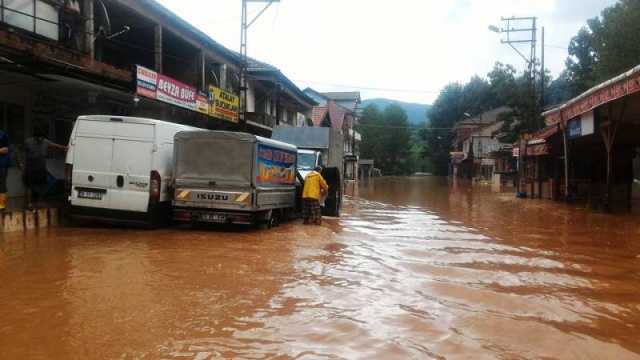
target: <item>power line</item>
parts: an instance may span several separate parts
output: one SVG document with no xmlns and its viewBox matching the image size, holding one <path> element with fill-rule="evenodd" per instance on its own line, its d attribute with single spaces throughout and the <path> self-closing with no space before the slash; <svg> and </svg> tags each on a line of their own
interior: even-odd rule
<svg viewBox="0 0 640 360">
<path fill-rule="evenodd" d="M 294 79 L 293 81 L 319 85 L 356 89 L 372 90 L 392 92 L 396 92 L 419 93 L 440 93 L 442 90 L 420 90 L 398 89 L 382 88 L 368 87 L 349 85 L 338 84 L 324 83 L 306 80 Z"/>
<path fill-rule="evenodd" d="M 360 123 L 354 126 L 359 127 L 377 128 L 398 129 L 420 130 L 451 130 L 454 128 L 452 127 L 444 127 L 440 128 L 436 127 L 424 127 L 414 126 L 416 127 L 408 126 L 396 126 L 380 125 L 366 124 Z"/>
</svg>

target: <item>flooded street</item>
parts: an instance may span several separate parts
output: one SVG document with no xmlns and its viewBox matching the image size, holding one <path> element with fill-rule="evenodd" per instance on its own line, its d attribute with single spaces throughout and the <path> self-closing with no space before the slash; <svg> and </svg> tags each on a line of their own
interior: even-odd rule
<svg viewBox="0 0 640 360">
<path fill-rule="evenodd" d="M 560 204 L 552 201 L 514 198 L 513 193 L 494 194 L 489 186 L 454 183 L 444 177 L 378 178 L 363 183 L 346 198 L 341 219 L 325 218 L 321 227 L 304 226 L 297 220 L 269 230 L 193 230 L 187 226 L 150 230 L 91 227 L 62 227 L 24 233 L 5 233 L 0 241 L 0 359 L 217 359 L 221 358 L 334 359 L 640 359 L 640 223 L 638 215 L 590 213 L 583 204 Z"/>
</svg>

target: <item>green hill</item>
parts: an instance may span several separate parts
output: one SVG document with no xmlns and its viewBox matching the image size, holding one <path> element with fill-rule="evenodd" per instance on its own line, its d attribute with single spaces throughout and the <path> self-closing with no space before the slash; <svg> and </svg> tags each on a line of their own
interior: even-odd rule
<svg viewBox="0 0 640 360">
<path fill-rule="evenodd" d="M 409 123 L 414 124 L 421 124 L 427 122 L 427 112 L 431 105 L 424 104 L 410 103 L 394 100 L 382 98 L 378 98 L 374 99 L 368 99 L 362 101 L 359 107 L 364 109 L 367 105 L 374 104 L 382 111 L 390 104 L 395 103 L 399 105 L 404 108 L 407 114 Z"/>
</svg>

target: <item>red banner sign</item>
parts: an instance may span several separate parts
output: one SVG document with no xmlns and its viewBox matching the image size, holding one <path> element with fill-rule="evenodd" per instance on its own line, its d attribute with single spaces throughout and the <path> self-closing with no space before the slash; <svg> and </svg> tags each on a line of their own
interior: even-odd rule
<svg viewBox="0 0 640 360">
<path fill-rule="evenodd" d="M 158 74 L 157 89 L 157 99 L 169 103 L 192 110 L 196 110 L 196 89 L 188 85 L 182 83 L 176 80 L 161 74 Z"/>
<path fill-rule="evenodd" d="M 549 125 L 560 122 L 561 120 L 565 122 L 572 118 L 595 108 L 601 105 L 620 98 L 635 92 L 640 91 L 640 74 L 636 73 L 629 78 L 621 80 L 596 91 L 592 94 L 588 95 L 584 98 L 580 99 L 563 109 L 555 111 L 545 116 L 545 123 Z"/>
</svg>

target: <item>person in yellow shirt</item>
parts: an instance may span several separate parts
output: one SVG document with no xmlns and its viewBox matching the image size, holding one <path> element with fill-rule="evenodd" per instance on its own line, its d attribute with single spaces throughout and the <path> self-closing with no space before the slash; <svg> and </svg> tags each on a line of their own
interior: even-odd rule
<svg viewBox="0 0 640 360">
<path fill-rule="evenodd" d="M 303 224 L 311 224 L 312 222 L 317 225 L 321 225 L 321 216 L 320 199 L 323 192 L 326 193 L 328 190 L 328 185 L 327 183 L 320 173 L 323 167 L 317 166 L 305 178 L 302 196 L 302 210 Z"/>
</svg>

